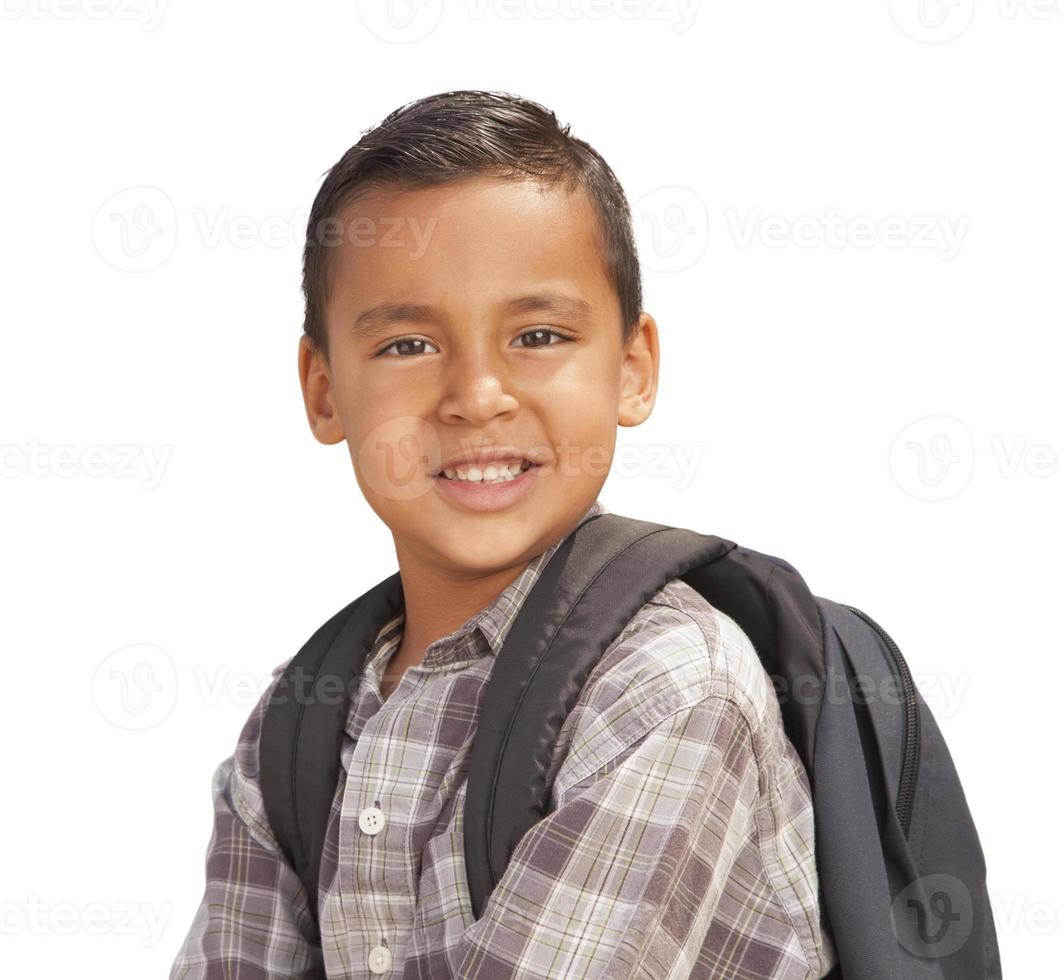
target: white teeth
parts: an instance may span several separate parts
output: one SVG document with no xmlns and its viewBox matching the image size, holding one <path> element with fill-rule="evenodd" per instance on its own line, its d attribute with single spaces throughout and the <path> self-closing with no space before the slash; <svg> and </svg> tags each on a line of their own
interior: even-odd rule
<svg viewBox="0 0 1064 980">
<path fill-rule="evenodd" d="M 531 464 L 524 460 L 513 460 L 504 462 L 496 462 L 488 464 L 482 469 L 474 465 L 463 467 L 446 468 L 442 473 L 446 478 L 465 482 L 496 483 L 508 482 L 519 476 L 524 469 L 528 468 Z"/>
</svg>

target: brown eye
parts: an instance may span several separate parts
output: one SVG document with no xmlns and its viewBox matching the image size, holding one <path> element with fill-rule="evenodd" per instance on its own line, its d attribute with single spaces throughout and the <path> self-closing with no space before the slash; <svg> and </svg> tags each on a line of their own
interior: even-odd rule
<svg viewBox="0 0 1064 980">
<path fill-rule="evenodd" d="M 525 344 L 524 347 L 536 347 L 553 346 L 549 341 L 549 336 L 555 336 L 562 342 L 569 341 L 569 337 L 557 331 L 546 328 L 538 328 L 527 331 L 520 335 L 522 339 L 529 337 L 536 337 L 540 339 L 547 339 L 546 343 Z"/>
<path fill-rule="evenodd" d="M 402 337 L 378 351 L 375 356 L 380 356 L 384 355 L 386 351 L 406 345 L 406 353 L 397 353 L 401 357 L 409 357 L 421 353 L 419 349 L 415 349 L 411 351 L 409 345 L 424 345 L 433 346 L 431 343 L 423 339 L 414 337 Z"/>
</svg>

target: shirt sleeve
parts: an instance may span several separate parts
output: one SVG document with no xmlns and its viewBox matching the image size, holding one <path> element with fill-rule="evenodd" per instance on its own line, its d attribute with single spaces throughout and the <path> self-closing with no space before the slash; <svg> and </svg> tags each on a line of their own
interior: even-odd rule
<svg viewBox="0 0 1064 980">
<path fill-rule="evenodd" d="M 800 898 L 810 893 L 812 826 L 808 789 L 795 754 L 771 751 L 783 742 L 765 737 L 764 724 L 750 721 L 737 699 L 716 691 L 693 702 L 685 696 L 667 712 L 658 701 L 656 723 L 599 769 L 563 786 L 555 809 L 523 835 L 479 919 L 463 933 L 461 945 L 448 958 L 462 980 L 563 977 L 668 980 L 690 977 L 777 980 L 820 977 L 824 966 L 817 945 L 818 922 Z"/>
<path fill-rule="evenodd" d="M 325 980 L 321 946 L 316 940 L 305 888 L 281 852 L 267 821 L 258 782 L 258 739 L 262 717 L 274 683 L 272 683 L 241 731 L 236 751 L 218 765 L 212 778 L 213 828 L 207 850 L 205 892 L 169 974 L 170 980 L 209 980 L 236 977 L 245 980 Z"/>
</svg>

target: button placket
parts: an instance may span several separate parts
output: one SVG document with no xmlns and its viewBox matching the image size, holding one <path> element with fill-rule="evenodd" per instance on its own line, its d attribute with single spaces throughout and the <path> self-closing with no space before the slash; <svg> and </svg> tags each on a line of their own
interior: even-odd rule
<svg viewBox="0 0 1064 980">
<path fill-rule="evenodd" d="M 343 802 L 341 806 L 337 876 L 342 914 L 353 922 L 357 913 L 350 908 L 351 898 L 359 894 L 360 886 L 356 878 L 359 846 L 359 840 L 365 835 L 370 838 L 377 836 L 388 824 L 380 799 L 375 798 L 372 806 L 367 806 L 357 811 L 357 818 L 352 820 L 353 803 L 362 794 L 364 775 L 372 766 L 374 751 L 379 749 L 376 741 L 382 723 L 388 719 L 374 702 L 372 682 L 364 675 L 359 695 L 359 705 L 362 724 L 348 733 L 352 741 L 348 746 L 349 756 Z M 374 973 L 385 973 L 392 969 L 392 957 L 385 935 L 381 935 L 379 944 L 373 947 L 367 957 L 369 969 Z M 349 940 L 361 942 L 365 939 L 352 930 Z"/>
<path fill-rule="evenodd" d="M 357 916 L 376 918 L 379 940 L 375 946 L 364 945 L 367 967 L 375 974 L 386 973 L 393 968 L 394 958 L 389 943 L 389 926 L 393 925 L 389 905 L 396 897 L 395 868 L 385 861 L 381 849 L 390 835 L 398 834 L 401 841 L 404 822 L 409 820 L 413 799 L 403 786 L 368 777 L 368 773 L 385 774 L 401 763 L 390 755 L 397 742 L 393 735 L 396 730 L 405 730 L 411 709 L 410 698 L 399 700 L 393 692 L 387 704 L 368 716 L 353 746 L 345 797 L 350 805 L 345 822 L 349 831 L 341 837 L 340 874 L 347 884 L 348 896 L 363 895 L 362 907 L 351 919 L 351 940 L 362 945 L 369 937 L 354 924 Z M 418 687 L 417 671 L 408 670 L 409 682 L 404 676 L 404 683 Z M 404 882 L 406 893 L 412 887 Z M 362 805 L 369 798 L 373 805 Z M 377 783 L 371 789 L 368 782 Z"/>
<path fill-rule="evenodd" d="M 401 943 L 406 917 L 397 910 L 407 899 L 415 910 L 417 890 L 416 868 L 410 865 L 413 856 L 405 854 L 403 863 L 396 860 L 400 848 L 410 844 L 406 826 L 413 820 L 419 797 L 414 791 L 417 781 L 411 773 L 405 740 L 415 736 L 427 740 L 428 716 L 440 707 L 435 701 L 430 709 L 423 703 L 424 693 L 435 677 L 466 669 L 477 660 L 452 657 L 434 669 L 423 664 L 410 667 L 383 707 L 374 696 L 372 679 L 365 677 L 360 693 L 363 712 L 360 726 L 353 726 L 345 795 L 346 815 L 342 816 L 338 876 L 347 900 L 340 903 L 349 931 L 351 948 L 360 947 L 368 971 L 379 975 L 395 969 L 396 959 L 389 942 Z M 382 849 L 391 838 L 397 853 L 386 855 Z"/>
</svg>

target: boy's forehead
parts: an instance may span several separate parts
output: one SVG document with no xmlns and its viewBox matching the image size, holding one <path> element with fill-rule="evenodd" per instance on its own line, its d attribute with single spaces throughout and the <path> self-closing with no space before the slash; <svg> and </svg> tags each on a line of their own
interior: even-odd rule
<svg viewBox="0 0 1064 980">
<path fill-rule="evenodd" d="M 571 191 L 562 183 L 549 184 L 529 179 L 512 180 L 489 177 L 470 177 L 445 185 L 430 187 L 386 187 L 369 189 L 344 208 L 332 233 L 334 286 L 339 289 L 380 287 L 432 282 L 470 284 L 525 277 L 531 281 L 564 277 L 589 287 L 606 285 L 599 220 L 586 192 L 581 187 Z"/>
<path fill-rule="evenodd" d="M 430 215 L 456 223 L 464 218 L 471 220 L 486 219 L 501 221 L 516 219 L 533 220 L 551 218 L 562 212 L 575 219 L 584 210 L 589 220 L 594 218 L 590 198 L 583 187 L 570 188 L 563 182 L 520 177 L 509 178 L 489 175 L 471 175 L 438 185 L 422 186 L 402 183 L 373 186 L 361 191 L 345 210 L 348 215 L 381 218 L 391 215 L 408 218 Z"/>
</svg>

